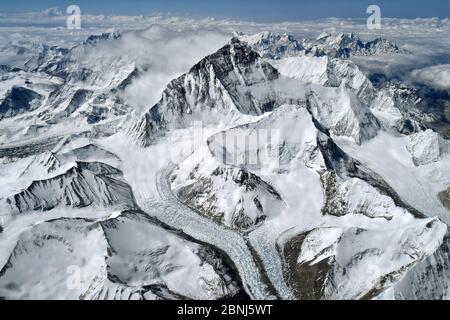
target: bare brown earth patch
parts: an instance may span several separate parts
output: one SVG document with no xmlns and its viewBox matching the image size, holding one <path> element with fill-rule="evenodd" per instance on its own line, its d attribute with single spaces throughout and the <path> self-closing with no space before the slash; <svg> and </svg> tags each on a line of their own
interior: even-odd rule
<svg viewBox="0 0 450 320">
<path fill-rule="evenodd" d="M 282 249 L 282 252 L 285 263 L 284 277 L 287 284 L 293 291 L 297 299 L 304 300 L 316 300 L 323 299 L 325 284 L 329 272 L 332 266 L 329 259 L 325 259 L 313 265 L 309 265 L 309 263 L 298 264 L 297 262 L 301 249 L 302 244 L 309 232 L 305 232 L 298 235 L 287 241 Z"/>
</svg>

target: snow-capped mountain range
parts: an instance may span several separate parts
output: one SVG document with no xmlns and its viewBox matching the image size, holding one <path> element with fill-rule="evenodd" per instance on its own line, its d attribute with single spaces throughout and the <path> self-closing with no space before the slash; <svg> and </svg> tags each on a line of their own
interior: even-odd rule
<svg viewBox="0 0 450 320">
<path fill-rule="evenodd" d="M 333 58 L 349 58 L 352 56 L 364 56 L 386 54 L 408 53 L 406 50 L 402 50 L 394 43 L 386 39 L 378 38 L 364 43 L 355 33 L 344 33 L 333 36 L 328 33 L 323 33 L 314 39 L 305 39 L 299 41 L 289 34 L 280 34 L 269 32 L 263 32 L 255 35 L 247 35 L 240 33 L 235 34 L 243 41 L 247 43 L 260 53 L 262 57 L 270 59 L 277 60 L 291 56 L 305 55 L 308 56 L 327 56 Z"/>
<path fill-rule="evenodd" d="M 0 298 L 15 299 L 214 299 L 237 298 L 270 299 L 450 299 L 450 263 L 448 226 L 450 222 L 450 142 L 428 125 L 438 118 L 418 107 L 424 97 L 405 84 L 391 83 L 380 86 L 369 79 L 351 58 L 357 56 L 408 55 L 408 51 L 381 37 L 364 43 L 356 34 L 322 34 L 314 39 L 297 39 L 291 35 L 266 32 L 250 35 L 239 33 L 169 82 L 156 103 L 141 111 L 129 98 L 129 87 L 152 71 L 134 55 L 111 49 L 128 44 L 119 31 L 90 36 L 83 42 L 69 49 L 39 44 L 9 48 L 18 54 L 32 54 L 21 67 L 0 66 Z"/>
</svg>

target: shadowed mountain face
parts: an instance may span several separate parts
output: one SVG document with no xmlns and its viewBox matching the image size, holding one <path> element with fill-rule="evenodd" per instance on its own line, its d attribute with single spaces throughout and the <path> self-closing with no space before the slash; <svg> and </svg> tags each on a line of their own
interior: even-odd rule
<svg viewBox="0 0 450 320">
<path fill-rule="evenodd" d="M 422 112 L 432 115 L 432 119 L 426 123 L 427 127 L 434 130 L 438 132 L 447 139 L 450 139 L 450 95 L 447 91 L 434 89 L 427 86 L 418 86 L 419 95 L 423 98 L 422 102 L 418 106 Z"/>
<path fill-rule="evenodd" d="M 400 79 L 392 79 L 381 74 L 373 74 L 368 77 L 374 85 L 381 90 L 385 89 L 394 92 L 397 105 L 401 106 L 405 113 L 410 113 L 410 124 L 405 123 L 405 128 L 414 131 L 412 127 L 414 122 L 419 122 L 423 128 L 429 128 L 437 131 L 448 140 L 450 134 L 448 129 L 450 121 L 450 94 L 445 90 L 437 88 L 421 83 L 413 83 L 408 86 L 404 85 Z"/>
<path fill-rule="evenodd" d="M 233 38 L 230 43 L 211 55 L 206 57 L 191 68 L 189 72 L 172 81 L 163 92 L 161 100 L 155 105 L 149 109 L 142 119 L 135 123 L 130 132 L 143 146 L 148 146 L 154 138 L 163 134 L 167 129 L 185 127 L 195 120 L 200 120 L 206 122 L 214 122 L 220 119 L 230 122 L 240 115 L 259 115 L 272 110 L 279 105 L 279 99 L 270 83 L 279 77 L 278 71 L 268 63 L 262 60 L 259 55 L 237 39 Z"/>
<path fill-rule="evenodd" d="M 93 205 L 102 207 L 107 206 L 129 208 L 135 207 L 132 192 L 128 185 L 111 177 L 121 173 L 117 169 L 101 163 L 91 163 L 77 162 L 75 166 L 62 174 L 45 180 L 35 181 L 25 190 L 6 199 L 11 211 L 20 213 L 32 210 L 49 210 L 57 206 L 62 205 L 76 208 L 80 208 Z"/>
</svg>

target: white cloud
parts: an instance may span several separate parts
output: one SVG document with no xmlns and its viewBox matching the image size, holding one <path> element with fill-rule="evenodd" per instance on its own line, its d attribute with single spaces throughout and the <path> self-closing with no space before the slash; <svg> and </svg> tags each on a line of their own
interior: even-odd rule
<svg viewBox="0 0 450 320">
<path fill-rule="evenodd" d="M 411 80 L 422 83 L 441 89 L 450 90 L 450 64 L 443 64 L 441 65 L 437 65 L 417 70 L 413 71 L 411 74 Z"/>
</svg>

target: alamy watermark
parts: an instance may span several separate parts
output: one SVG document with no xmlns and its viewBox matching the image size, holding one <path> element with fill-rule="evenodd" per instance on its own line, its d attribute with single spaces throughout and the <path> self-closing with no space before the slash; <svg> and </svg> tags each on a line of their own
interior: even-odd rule
<svg viewBox="0 0 450 320">
<path fill-rule="evenodd" d="M 66 282 L 66 286 L 68 290 L 77 290 L 81 289 L 82 280 L 81 277 L 81 269 L 79 266 L 75 265 L 71 265 L 66 268 L 66 272 L 68 275 L 67 281 Z"/>
<path fill-rule="evenodd" d="M 67 7 L 66 12 L 69 16 L 67 18 L 66 23 L 67 29 L 72 30 L 77 29 L 81 29 L 81 10 L 79 6 L 77 5 L 71 5 Z"/>
<path fill-rule="evenodd" d="M 379 6 L 377 5 L 369 5 L 367 9 L 366 13 L 371 14 L 367 19 L 366 23 L 369 30 L 381 29 L 381 10 Z"/>
</svg>

